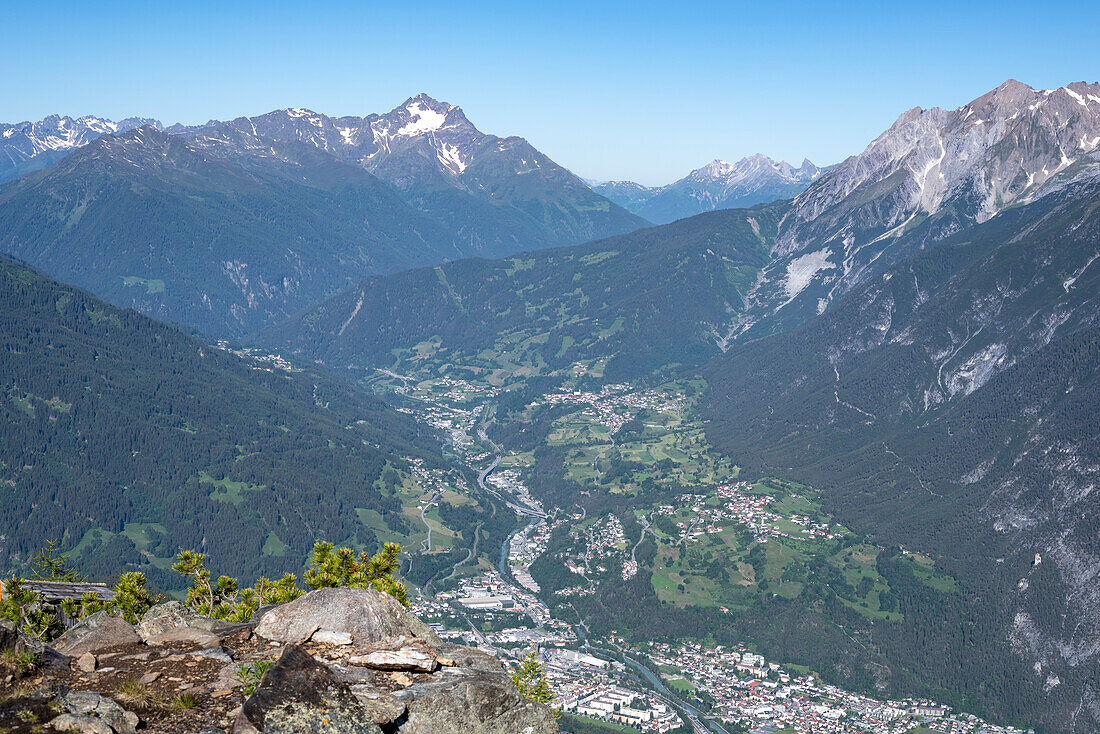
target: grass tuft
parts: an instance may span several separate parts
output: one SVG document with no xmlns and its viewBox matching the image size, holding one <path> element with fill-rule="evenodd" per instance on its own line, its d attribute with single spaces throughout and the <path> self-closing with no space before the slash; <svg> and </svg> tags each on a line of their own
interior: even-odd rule
<svg viewBox="0 0 1100 734">
<path fill-rule="evenodd" d="M 157 699 L 150 686 L 135 679 L 125 681 L 120 685 L 115 697 L 119 702 L 132 708 L 149 708 L 157 704 Z"/>
<path fill-rule="evenodd" d="M 198 707 L 200 703 L 199 699 L 196 695 L 184 692 L 177 696 L 170 704 L 171 708 L 176 710 L 187 709 L 194 709 Z"/>
<path fill-rule="evenodd" d="M 238 668 L 238 677 L 241 683 L 242 691 L 246 697 L 252 695 L 257 688 L 265 672 L 273 665 L 273 661 L 266 661 L 262 660 L 253 663 L 243 664 Z"/>
<path fill-rule="evenodd" d="M 10 649 L 0 652 L 0 676 L 12 675 L 16 677 L 26 676 L 41 666 L 41 661 L 37 655 L 30 651 L 23 651 L 19 652 Z"/>
</svg>

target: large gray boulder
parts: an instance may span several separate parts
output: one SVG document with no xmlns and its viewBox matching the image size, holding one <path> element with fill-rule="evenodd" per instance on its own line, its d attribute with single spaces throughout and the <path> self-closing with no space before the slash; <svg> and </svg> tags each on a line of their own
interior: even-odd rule
<svg viewBox="0 0 1100 734">
<path fill-rule="evenodd" d="M 52 646 L 59 652 L 70 657 L 78 657 L 86 653 L 97 654 L 102 651 L 122 645 L 140 643 L 141 639 L 132 625 L 119 617 L 109 615 L 106 611 L 99 611 L 82 620 L 55 640 Z"/>
<path fill-rule="evenodd" d="M 125 709 L 112 699 L 95 692 L 82 690 L 66 692 L 62 697 L 60 703 L 68 713 L 68 718 L 57 717 L 52 724 L 57 729 L 63 723 L 79 731 L 88 731 L 99 732 L 98 723 L 106 724 L 116 734 L 136 734 L 137 727 L 140 722 L 137 715 Z"/>
<path fill-rule="evenodd" d="M 427 680 L 418 682 L 395 693 L 394 697 L 408 705 L 407 719 L 398 730 L 402 734 L 549 734 L 559 731 L 556 720 L 548 706 L 535 703 L 521 696 L 503 669 L 496 672 L 471 668 L 442 668 Z"/>
<path fill-rule="evenodd" d="M 59 732 L 67 732 L 79 734 L 116 734 L 113 728 L 101 720 L 91 716 L 65 713 L 51 720 L 48 725 Z"/>
<path fill-rule="evenodd" d="M 205 648 L 219 646 L 222 637 L 206 630 L 193 627 L 176 627 L 159 633 L 147 636 L 144 642 L 151 646 L 171 646 L 177 644 L 187 644 Z"/>
<path fill-rule="evenodd" d="M 249 625 L 223 621 L 202 616 L 180 601 L 170 601 L 153 606 L 143 615 L 137 626 L 137 631 L 143 641 L 150 645 L 170 645 L 180 643 L 190 644 L 205 648 L 216 646 L 227 638 L 249 633 Z"/>
<path fill-rule="evenodd" d="M 318 631 L 325 631 L 324 637 L 333 637 L 329 633 L 349 635 L 353 646 L 360 647 L 389 638 L 404 636 L 417 637 L 430 644 L 439 644 L 439 639 L 430 628 L 406 610 L 395 598 L 372 589 L 348 588 L 322 588 L 264 613 L 255 631 L 257 635 L 269 640 L 288 643 L 306 642 Z"/>
<path fill-rule="evenodd" d="M 384 727 L 383 731 L 394 731 L 399 722 L 403 718 L 407 708 L 405 704 L 397 700 L 394 696 L 379 690 L 373 685 L 360 685 L 351 686 L 352 693 L 356 696 L 366 715 L 370 720 Z"/>
<path fill-rule="evenodd" d="M 446 657 L 453 663 L 452 667 L 469 668 L 494 673 L 506 672 L 505 668 L 499 659 L 477 648 L 449 643 L 445 643 L 434 646 L 438 656 Z"/>
<path fill-rule="evenodd" d="M 153 606 L 142 617 L 137 626 L 137 632 L 143 640 L 162 635 L 176 629 L 194 627 L 193 623 L 201 618 L 200 616 L 186 605 L 178 601 L 170 601 Z"/>
<path fill-rule="evenodd" d="M 406 671 L 431 673 L 440 667 L 434 654 L 430 651 L 420 646 L 408 645 L 394 650 L 377 650 L 349 658 L 350 664 L 385 671 Z"/>
<path fill-rule="evenodd" d="M 346 732 L 353 734 L 392 732 L 399 734 L 552 734 L 558 731 L 556 720 L 548 707 L 526 700 L 517 691 L 500 662 L 477 651 L 457 648 L 450 650 L 460 660 L 473 663 L 476 667 L 443 667 L 431 673 L 414 673 L 412 684 L 392 692 L 395 679 L 385 673 L 341 666 L 334 669 L 313 657 L 301 645 L 288 644 L 278 662 L 266 672 L 254 694 L 246 700 L 234 729 L 234 734 L 270 734 Z"/>
<path fill-rule="evenodd" d="M 405 671 L 431 673 L 440 667 L 435 650 L 421 639 L 414 637 L 402 636 L 360 646 L 359 653 L 350 656 L 347 661 L 354 666 L 361 666 L 383 671 Z M 316 633 L 312 640 L 316 642 L 320 633 Z"/>
<path fill-rule="evenodd" d="M 290 645 L 285 649 L 277 662 L 267 670 L 255 692 L 246 700 L 234 731 L 243 734 L 251 730 L 271 734 L 382 734 L 383 730 L 370 716 L 346 683 L 340 682 L 332 672 L 297 645 Z M 397 708 L 392 708 L 395 715 L 402 712 Z"/>
</svg>

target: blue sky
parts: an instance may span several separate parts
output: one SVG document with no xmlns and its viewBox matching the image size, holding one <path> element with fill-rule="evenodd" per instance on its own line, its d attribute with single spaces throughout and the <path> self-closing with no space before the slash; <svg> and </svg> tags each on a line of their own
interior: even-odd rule
<svg viewBox="0 0 1100 734">
<path fill-rule="evenodd" d="M 796 163 L 804 157 L 825 165 L 857 152 L 905 110 L 915 106 L 957 107 L 1011 77 L 1040 88 L 1100 79 L 1100 44 L 1090 37 L 1100 25 L 1099 3 L 935 2 L 893 4 L 886 2 L 603 2 L 473 3 L 435 2 L 253 3 L 249 2 L 129 3 L 16 3 L 0 0 L 0 121 L 36 120 L 50 113 L 120 117 L 140 115 L 189 124 L 299 105 L 334 115 L 387 111 L 421 90 L 462 107 L 479 129 L 499 135 L 518 134 L 583 177 L 666 183 L 715 158 L 734 159 L 760 151 Z"/>
</svg>

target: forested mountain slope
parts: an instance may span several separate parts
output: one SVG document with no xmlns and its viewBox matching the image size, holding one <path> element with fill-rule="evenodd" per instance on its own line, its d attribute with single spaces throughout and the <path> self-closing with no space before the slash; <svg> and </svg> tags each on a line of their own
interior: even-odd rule
<svg viewBox="0 0 1100 734">
<path fill-rule="evenodd" d="M 217 349 L 130 310 L 120 310 L 8 258 L 0 259 L 0 444 L 0 569 L 18 567 L 49 538 L 57 538 L 77 565 L 90 573 L 117 573 L 122 567 L 145 570 L 163 589 L 180 581 L 162 573 L 179 547 L 209 553 L 213 567 L 244 576 L 298 569 L 317 538 L 372 547 L 377 543 L 372 531 L 358 521 L 355 508 L 368 508 L 384 515 L 400 511 L 400 501 L 388 489 L 402 478 L 410 456 L 433 460 L 435 445 L 431 435 L 375 399 L 324 376 L 288 371 Z"/>
<path fill-rule="evenodd" d="M 823 487 L 830 506 L 847 522 L 882 542 L 931 551 L 965 586 L 972 607 L 962 616 L 972 626 L 980 619 L 994 622 L 959 630 L 934 622 L 925 631 L 948 679 L 962 677 L 969 644 L 1012 651 L 1009 663 L 1030 676 L 1024 690 L 1000 690 L 1002 700 L 1025 700 L 1050 723 L 1062 727 L 1073 710 L 1078 731 L 1093 730 L 1100 722 L 1096 676 L 1100 670 L 1100 598 L 1095 581 L 1100 558 L 1096 521 L 1100 514 L 1094 487 L 1100 479 L 1100 421 L 1100 300 L 1100 182 L 1093 180 L 1064 188 L 1028 206 L 1012 209 L 905 261 L 853 291 L 822 316 L 797 330 L 740 346 L 707 365 L 709 438 L 754 472 L 788 475 Z"/>
<path fill-rule="evenodd" d="M 103 136 L 54 166 L 0 186 L 0 251 L 15 255 L 61 279 L 89 289 L 118 306 L 132 306 L 152 316 L 186 323 L 210 334 L 220 336 L 246 333 L 319 301 L 372 272 L 386 272 L 442 260 L 455 254 L 453 238 L 438 223 L 404 203 L 390 187 L 359 168 L 304 145 L 271 143 L 237 152 L 231 161 L 222 149 L 203 147 L 147 126 L 124 134 Z"/>
<path fill-rule="evenodd" d="M 405 359 L 415 359 L 418 345 L 471 361 L 485 351 L 495 355 L 486 368 L 505 366 L 530 373 L 571 365 L 574 361 L 609 358 L 608 375 L 637 375 L 674 365 L 696 365 L 717 352 L 715 327 L 740 308 L 766 258 L 768 239 L 775 234 L 775 208 L 713 212 L 669 225 L 572 247 L 528 253 L 501 260 L 462 260 L 430 268 L 370 278 L 342 294 L 256 336 L 256 342 L 337 368 L 391 367 Z"/>
</svg>

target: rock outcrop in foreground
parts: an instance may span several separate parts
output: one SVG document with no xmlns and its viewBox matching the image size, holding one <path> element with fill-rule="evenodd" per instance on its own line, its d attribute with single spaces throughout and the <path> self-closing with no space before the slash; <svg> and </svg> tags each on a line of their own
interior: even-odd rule
<svg viewBox="0 0 1100 734">
<path fill-rule="evenodd" d="M 7 660 L 25 659 L 28 650 L 40 661 L 33 670 L 13 663 L 0 671 L 0 732 L 72 731 L 99 734 L 130 734 L 138 731 L 207 734 L 394 734 L 547 734 L 558 730 L 550 709 L 520 696 L 500 661 L 476 649 L 446 643 L 390 596 L 368 589 L 332 588 L 318 590 L 289 603 L 260 610 L 250 624 L 233 624 L 201 617 L 176 601 L 155 606 L 134 626 L 100 612 L 84 620 L 47 648 L 0 624 L 0 644 Z"/>
</svg>

